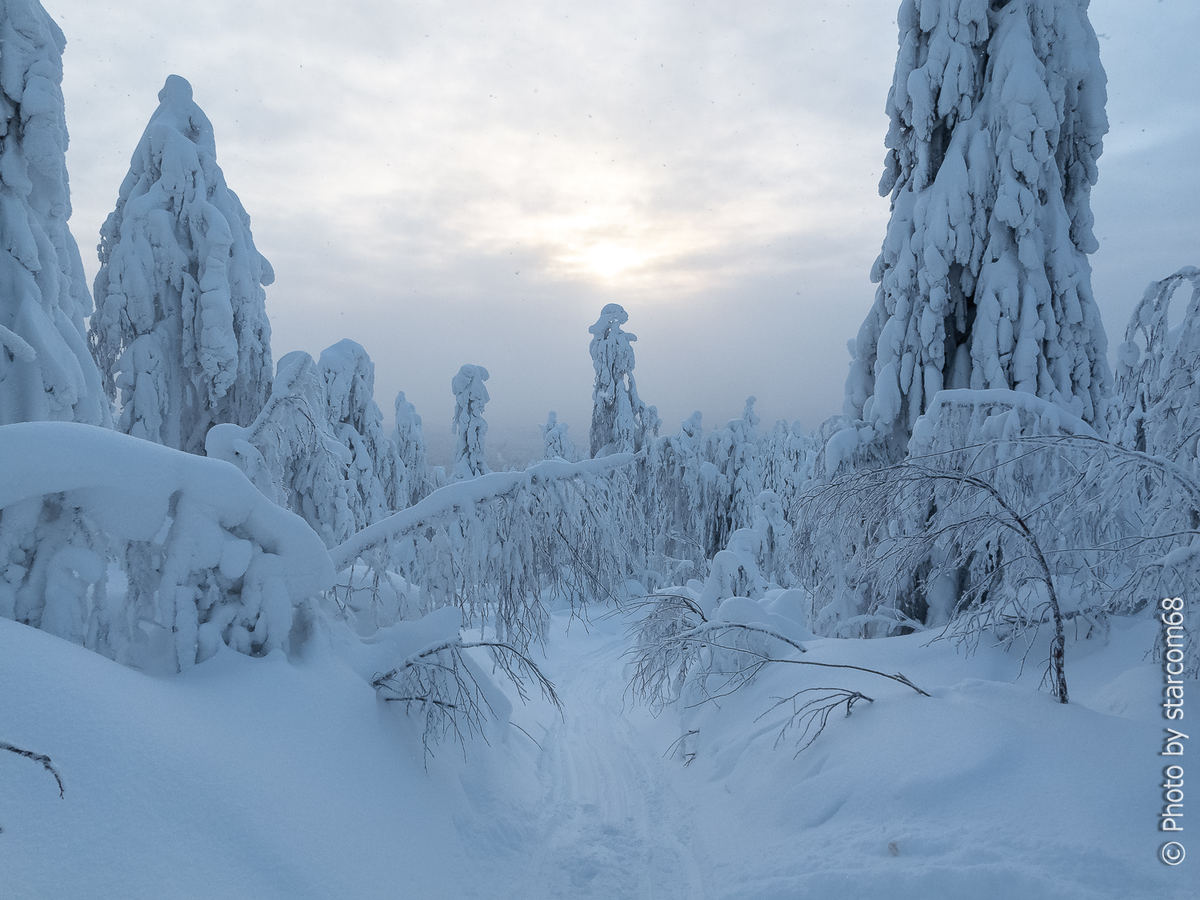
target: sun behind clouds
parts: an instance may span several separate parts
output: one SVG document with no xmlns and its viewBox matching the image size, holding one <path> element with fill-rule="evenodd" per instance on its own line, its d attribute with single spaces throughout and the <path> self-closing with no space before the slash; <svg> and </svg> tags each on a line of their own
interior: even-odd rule
<svg viewBox="0 0 1200 900">
<path fill-rule="evenodd" d="M 594 245 L 586 249 L 581 255 L 581 261 L 586 269 L 607 279 L 616 277 L 645 263 L 648 258 L 645 254 L 630 246 L 606 241 Z"/>
</svg>

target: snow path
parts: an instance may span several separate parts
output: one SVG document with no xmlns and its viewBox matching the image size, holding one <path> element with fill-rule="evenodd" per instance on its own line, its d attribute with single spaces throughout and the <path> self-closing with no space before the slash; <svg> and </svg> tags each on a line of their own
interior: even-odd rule
<svg viewBox="0 0 1200 900">
<path fill-rule="evenodd" d="M 518 865 L 505 897 L 517 898 L 566 897 L 641 898 L 706 898 L 701 862 L 693 848 L 692 821 L 688 803 L 674 790 L 676 762 L 662 758 L 671 730 L 622 696 L 626 680 L 622 655 L 628 646 L 620 619 L 593 622 L 584 636 L 579 622 L 574 623 L 570 640 L 554 635 L 543 668 L 559 689 L 565 708 L 564 718 L 541 719 L 543 735 L 523 722 L 542 746 L 536 761 L 536 808 L 527 839 L 519 851 L 526 862 Z"/>
</svg>

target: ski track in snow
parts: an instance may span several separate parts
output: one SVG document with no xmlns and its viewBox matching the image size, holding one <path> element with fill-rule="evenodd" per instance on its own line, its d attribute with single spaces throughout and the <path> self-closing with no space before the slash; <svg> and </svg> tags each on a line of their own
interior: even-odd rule
<svg viewBox="0 0 1200 900">
<path fill-rule="evenodd" d="M 537 764 L 537 781 L 541 789 L 525 870 L 517 872 L 507 898 L 563 897 L 632 898 L 706 898 L 700 862 L 689 846 L 691 826 L 684 801 L 674 793 L 659 741 L 638 727 L 649 716 L 622 699 L 625 680 L 621 671 L 626 643 L 620 635 L 601 634 L 598 647 L 575 659 L 563 659 L 560 652 L 547 662 L 548 672 L 556 681 L 565 706 L 565 719 L 556 718 L 539 741 L 542 747 Z"/>
</svg>

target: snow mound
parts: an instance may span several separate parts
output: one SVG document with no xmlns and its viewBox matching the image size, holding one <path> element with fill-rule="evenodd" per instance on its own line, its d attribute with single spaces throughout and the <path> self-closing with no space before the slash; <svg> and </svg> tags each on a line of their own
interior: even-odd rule
<svg viewBox="0 0 1200 900">
<path fill-rule="evenodd" d="M 308 614 L 296 620 L 295 610 L 333 581 L 332 562 L 316 534 L 299 518 L 270 502 L 232 464 L 191 455 L 105 429 L 75 423 L 16 423 L 0 427 L 0 457 L 7 462 L 0 474 L 0 557 L 7 564 L 0 576 L 0 616 L 40 627 L 122 662 L 167 671 L 186 668 L 213 655 L 223 642 L 247 654 L 262 655 L 303 642 Z M 110 563 L 120 568 L 126 584 L 108 583 Z"/>
</svg>

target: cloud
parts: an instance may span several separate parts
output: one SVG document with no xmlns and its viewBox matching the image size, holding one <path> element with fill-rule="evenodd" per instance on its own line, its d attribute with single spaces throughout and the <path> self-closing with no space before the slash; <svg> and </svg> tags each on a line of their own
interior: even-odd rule
<svg viewBox="0 0 1200 900">
<path fill-rule="evenodd" d="M 465 361 L 488 366 L 495 419 L 532 433 L 549 408 L 585 430 L 592 383 L 586 329 L 607 301 L 625 304 L 637 334 L 639 386 L 671 427 L 697 407 L 713 422 L 739 414 L 746 394 L 759 395 L 763 417 L 801 417 L 809 426 L 840 410 L 848 339 L 854 336 L 874 297 L 867 276 L 884 234 L 889 205 L 876 192 L 887 122 L 883 112 L 896 52 L 895 0 L 764 5 L 724 2 L 429 2 L 285 3 L 280 0 L 134 0 L 110 7 L 81 0 L 45 3 L 67 33 L 66 80 L 75 232 L 91 272 L 94 241 L 167 73 L 187 76 L 216 130 L 218 159 L 253 220 L 255 239 L 279 276 L 268 293 L 277 356 L 297 346 L 315 352 L 345 336 L 363 343 L 377 363 L 380 407 L 402 387 L 431 426 L 451 414 L 450 378 Z M 1096 195 L 1096 288 L 1111 336 L 1118 334 L 1143 284 L 1195 259 L 1197 106 L 1190 89 L 1200 78 L 1188 38 L 1200 25 L 1191 0 L 1139 6 L 1096 0 L 1091 5 L 1109 74 L 1111 133 Z"/>
</svg>

